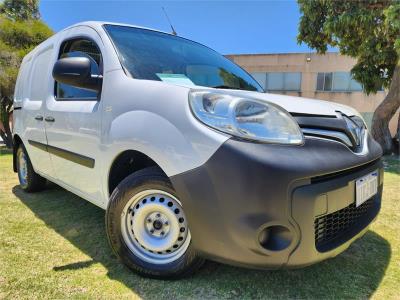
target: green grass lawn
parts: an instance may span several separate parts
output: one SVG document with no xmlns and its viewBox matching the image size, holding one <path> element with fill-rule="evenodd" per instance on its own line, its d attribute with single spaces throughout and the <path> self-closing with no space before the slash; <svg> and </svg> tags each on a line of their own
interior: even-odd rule
<svg viewBox="0 0 400 300">
<path fill-rule="evenodd" d="M 237 268 L 209 262 L 193 277 L 179 281 L 165 281 L 144 279 L 132 273 L 117 261 L 109 248 L 104 229 L 104 211 L 76 196 L 56 186 L 51 186 L 48 190 L 34 194 L 23 193 L 18 186 L 17 177 L 12 171 L 12 155 L 0 153 L 0 298 L 103 298 L 186 299 L 245 298 L 363 298 L 400 299 L 400 161 L 396 159 L 386 159 L 385 185 L 382 210 L 378 219 L 364 237 L 355 242 L 347 251 L 335 258 L 304 269 L 296 270 L 260 271 Z"/>
</svg>

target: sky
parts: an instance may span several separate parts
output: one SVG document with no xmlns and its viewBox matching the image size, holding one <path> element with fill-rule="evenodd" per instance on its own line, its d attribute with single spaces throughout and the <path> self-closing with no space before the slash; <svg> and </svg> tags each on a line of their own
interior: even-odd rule
<svg viewBox="0 0 400 300">
<path fill-rule="evenodd" d="M 298 45 L 296 39 L 300 14 L 297 2 L 288 0 L 272 1 L 267 0 L 261 1 L 162 1 L 138 1 L 130 0 L 120 1 L 106 0 L 79 1 L 41 0 L 40 5 L 41 17 L 54 31 L 58 31 L 77 22 L 95 20 L 118 22 L 132 24 L 170 32 L 171 30 L 162 9 L 163 6 L 168 14 L 178 35 L 204 44 L 223 54 L 311 52 L 306 45 Z"/>
</svg>

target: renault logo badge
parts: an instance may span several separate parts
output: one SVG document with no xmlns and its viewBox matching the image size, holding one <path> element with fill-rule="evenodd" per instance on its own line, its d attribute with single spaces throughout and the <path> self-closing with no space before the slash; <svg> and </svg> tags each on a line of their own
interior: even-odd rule
<svg viewBox="0 0 400 300">
<path fill-rule="evenodd" d="M 345 120 L 347 129 L 348 131 L 352 136 L 357 146 L 359 146 L 361 142 L 361 138 L 362 128 L 348 116 L 344 114 L 342 114 L 343 119 Z"/>
</svg>

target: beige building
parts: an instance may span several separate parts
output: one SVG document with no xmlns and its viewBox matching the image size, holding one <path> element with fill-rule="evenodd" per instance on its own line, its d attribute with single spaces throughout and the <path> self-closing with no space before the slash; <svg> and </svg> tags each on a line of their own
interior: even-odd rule
<svg viewBox="0 0 400 300">
<path fill-rule="evenodd" d="M 350 71 L 355 62 L 353 58 L 340 55 L 337 53 L 328 53 L 324 55 L 320 55 L 315 53 L 292 53 L 288 54 L 257 54 L 227 55 L 227 57 L 248 71 L 262 86 L 266 92 L 285 94 L 325 100 L 336 102 L 351 106 L 361 112 L 369 126 L 371 122 L 373 113 L 376 108 L 386 95 L 385 91 L 379 91 L 375 94 L 367 95 L 362 92 L 362 88 L 360 84 L 351 78 Z M 390 126 L 392 133 L 396 132 L 398 113 L 392 120 Z"/>
</svg>

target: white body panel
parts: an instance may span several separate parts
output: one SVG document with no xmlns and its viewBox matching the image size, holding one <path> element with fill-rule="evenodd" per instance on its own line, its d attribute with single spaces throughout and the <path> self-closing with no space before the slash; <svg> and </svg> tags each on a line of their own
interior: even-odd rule
<svg viewBox="0 0 400 300">
<path fill-rule="evenodd" d="M 276 104 L 282 107 L 289 112 L 293 113 L 306 114 L 330 115 L 332 116 L 336 115 L 336 111 L 340 111 L 347 115 L 360 115 L 357 111 L 350 107 L 336 103 L 320 100 L 291 96 L 282 95 L 265 93 L 262 94 L 253 92 L 239 91 L 238 94 L 245 96 L 253 97 L 271 102 Z"/>
<path fill-rule="evenodd" d="M 50 116 L 54 118 L 55 122 L 45 122 L 47 139 L 49 145 L 85 156 L 90 157 L 95 160 L 94 168 L 90 168 L 65 159 L 54 154 L 50 154 L 55 173 L 55 177 L 60 181 L 83 194 L 87 199 L 100 205 L 104 205 L 104 199 L 101 193 L 101 178 L 97 175 L 101 173 L 101 159 L 100 146 L 101 136 L 100 132 L 101 128 L 102 101 L 59 101 L 54 98 L 54 81 L 50 71 L 47 75 L 50 83 L 48 95 L 45 108 L 45 116 Z M 62 41 L 66 38 L 71 39 L 79 37 L 86 37 L 94 40 L 102 52 L 104 52 L 103 44 L 100 37 L 96 31 L 86 26 L 77 26 L 63 32 L 62 38 L 57 41 L 54 48 L 59 49 Z M 54 63 L 59 52 L 55 51 Z M 105 64 L 109 64 L 106 59 Z"/>
<path fill-rule="evenodd" d="M 73 26 L 62 31 L 40 45 L 25 58 L 16 87 L 15 105 L 23 106 L 21 110 L 15 111 L 15 134 L 20 136 L 29 153 L 34 167 L 38 173 L 103 208 L 107 207 L 109 193 L 108 188 L 109 172 L 112 164 L 118 155 L 127 150 L 136 150 L 146 155 L 156 162 L 169 177 L 202 166 L 230 136 L 203 125 L 192 115 L 188 102 L 189 87 L 176 85 L 159 81 L 133 79 L 127 76 L 122 68 L 115 50 L 101 23 L 95 22 L 88 22 Z M 54 98 L 54 80 L 51 74 L 52 67 L 57 59 L 62 42 L 73 37 L 88 37 L 97 43 L 103 58 L 103 83 L 100 101 L 59 101 Z M 350 116 L 358 113 L 349 107 L 322 101 L 270 94 L 228 90 L 231 93 L 273 102 L 290 112 L 325 115 L 334 115 L 337 109 Z M 94 168 L 89 168 L 30 146 L 27 140 L 33 140 L 95 159 Z M 42 95 L 39 99 L 31 99 L 32 86 L 27 88 L 26 82 L 32 82 L 32 78 L 26 80 L 25 71 L 32 72 L 32 62 L 36 63 L 37 55 L 51 48 L 47 67 L 41 69 L 41 73 L 36 75 L 43 81 L 40 88 Z M 51 116 L 56 122 L 38 122 L 33 117 L 40 113 L 44 117 Z"/>
<path fill-rule="evenodd" d="M 35 171 L 42 174 L 46 174 L 50 177 L 54 177 L 54 170 L 51 163 L 50 155 L 46 152 L 30 145 L 27 141 L 32 140 L 45 144 L 47 143 L 45 131 L 44 122 L 36 119 L 43 116 L 46 94 L 46 90 L 40 89 L 32 90 L 32 84 L 45 82 L 38 80 L 37 75 L 47 66 L 45 66 L 48 53 L 51 52 L 51 47 L 48 46 L 25 57 L 23 61 L 17 81 L 17 85 L 15 95 L 14 107 L 23 107 L 23 109 L 14 111 L 14 132 L 18 132 L 19 136 L 25 140 L 24 145 L 30 154 L 30 158 Z"/>
</svg>

